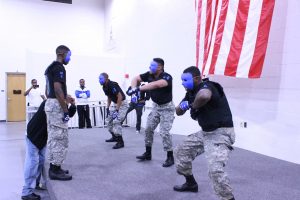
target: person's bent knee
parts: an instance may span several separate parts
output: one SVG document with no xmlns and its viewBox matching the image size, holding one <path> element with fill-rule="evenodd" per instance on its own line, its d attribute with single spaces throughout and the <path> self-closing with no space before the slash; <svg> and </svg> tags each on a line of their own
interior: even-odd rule
<svg viewBox="0 0 300 200">
<path fill-rule="evenodd" d="M 209 166 L 209 178 L 210 176 L 212 180 L 213 179 L 214 182 L 220 182 L 221 179 L 222 181 L 222 176 L 223 178 L 225 171 L 224 173 L 224 169 L 225 165 L 221 162 L 217 162 Z"/>
<path fill-rule="evenodd" d="M 147 127 L 146 126 L 145 133 L 146 134 L 153 134 L 154 132 L 151 128 Z"/>
</svg>

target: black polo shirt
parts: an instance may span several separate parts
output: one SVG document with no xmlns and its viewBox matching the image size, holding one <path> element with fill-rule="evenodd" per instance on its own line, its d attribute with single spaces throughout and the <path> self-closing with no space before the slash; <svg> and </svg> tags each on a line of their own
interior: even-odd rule
<svg viewBox="0 0 300 200">
<path fill-rule="evenodd" d="M 126 98 L 124 93 L 120 87 L 117 82 L 112 81 L 108 80 L 108 83 L 104 85 L 103 86 L 103 90 L 106 96 L 107 96 L 115 103 L 117 103 L 118 97 L 118 93 L 120 92 L 122 96 L 122 100 L 125 100 Z"/>
<path fill-rule="evenodd" d="M 46 69 L 45 74 L 46 80 L 47 94 L 47 98 L 56 98 L 55 92 L 54 89 L 54 82 L 60 82 L 62 85 L 62 89 L 66 98 L 67 94 L 66 79 L 66 72 L 65 68 L 62 63 L 55 61 Z"/>
<path fill-rule="evenodd" d="M 153 102 L 157 103 L 159 105 L 165 104 L 171 102 L 172 100 L 172 76 L 169 74 L 165 72 L 162 72 L 157 79 L 149 72 L 147 72 L 143 74 L 140 74 L 141 80 L 144 82 L 148 82 L 148 83 L 162 79 L 167 81 L 168 85 L 166 87 L 160 88 L 155 89 L 150 91 L 150 96 Z"/>
<path fill-rule="evenodd" d="M 211 99 L 205 105 L 198 109 L 191 109 L 190 112 L 192 118 L 199 121 L 198 122 L 201 127 L 203 131 L 212 131 L 218 128 L 225 127 L 233 127 L 232 114 L 225 94 L 221 85 L 215 82 L 210 81 L 206 81 L 200 83 L 198 87 L 192 91 L 188 91 L 182 101 L 188 101 L 190 104 L 194 102 L 195 97 L 199 90 L 204 89 L 209 89 L 212 93 Z"/>
</svg>

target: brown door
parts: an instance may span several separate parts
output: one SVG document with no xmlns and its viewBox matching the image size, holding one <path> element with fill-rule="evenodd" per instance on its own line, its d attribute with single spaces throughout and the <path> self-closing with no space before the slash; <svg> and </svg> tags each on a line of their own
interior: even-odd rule
<svg viewBox="0 0 300 200">
<path fill-rule="evenodd" d="M 7 77 L 7 121 L 11 122 L 20 121 L 25 121 L 26 119 L 26 98 L 24 95 L 25 90 L 26 74 L 24 73 L 6 73 Z"/>
</svg>

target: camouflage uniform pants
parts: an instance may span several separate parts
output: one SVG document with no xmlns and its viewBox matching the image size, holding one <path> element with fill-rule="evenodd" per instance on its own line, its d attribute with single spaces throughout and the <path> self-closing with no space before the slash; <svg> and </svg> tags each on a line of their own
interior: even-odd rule
<svg viewBox="0 0 300 200">
<path fill-rule="evenodd" d="M 223 200 L 227 200 L 233 198 L 232 189 L 229 183 L 229 179 L 225 171 L 225 167 L 229 157 L 229 153 L 235 140 L 235 135 L 234 128 L 220 128 L 211 132 L 206 132 L 202 131 L 192 134 L 188 136 L 184 143 L 176 147 L 175 152 L 175 162 L 178 173 L 182 175 L 192 175 L 192 161 L 199 155 L 205 152 L 206 159 L 208 163 L 209 177 L 212 183 L 214 189 L 219 198 Z"/>
<path fill-rule="evenodd" d="M 126 112 L 127 112 L 129 106 L 126 100 L 123 100 L 118 112 L 119 113 L 119 117 L 115 119 L 112 119 L 112 115 L 108 115 L 108 117 L 106 119 L 108 131 L 116 136 L 121 136 L 122 134 L 122 122 L 126 116 Z M 110 109 L 110 113 L 113 113 L 115 111 L 115 107 L 114 107 Z"/>
<path fill-rule="evenodd" d="M 166 104 L 160 105 L 153 103 L 153 107 L 151 112 L 148 116 L 147 121 L 145 132 L 145 145 L 148 146 L 152 146 L 153 142 L 154 131 L 157 127 L 160 122 L 160 129 L 159 133 L 162 138 L 164 151 L 171 151 L 173 150 L 172 143 L 172 137 L 170 133 L 175 116 L 174 115 L 175 111 L 175 107 L 172 101 Z"/>
<path fill-rule="evenodd" d="M 45 104 L 45 110 L 47 118 L 47 122 L 48 140 L 47 144 L 48 154 L 48 158 L 49 162 L 55 165 L 61 165 L 63 162 L 65 160 L 68 148 L 68 123 L 63 123 L 62 119 L 64 113 L 57 99 L 47 99 L 46 103 Z"/>
</svg>

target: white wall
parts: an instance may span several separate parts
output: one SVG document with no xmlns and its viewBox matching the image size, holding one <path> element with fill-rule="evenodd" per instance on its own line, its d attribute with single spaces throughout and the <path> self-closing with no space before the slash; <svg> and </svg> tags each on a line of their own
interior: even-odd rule
<svg viewBox="0 0 300 200">
<path fill-rule="evenodd" d="M 236 146 L 267 155 L 293 162 L 300 163 L 300 135 L 298 117 L 300 110 L 299 102 L 300 98 L 299 87 L 296 81 L 300 74 L 300 58 L 297 54 L 297 48 L 300 43 L 300 27 L 296 26 L 300 11 L 299 1 L 295 0 L 276 1 L 268 47 L 262 78 L 253 80 L 224 77 L 211 77 L 212 80 L 219 81 L 225 88 L 232 110 L 236 127 L 237 140 Z M 184 68 L 195 64 L 195 20 L 194 1 L 178 0 L 154 0 L 150 1 L 142 0 L 129 0 L 125 2 L 120 0 L 106 0 L 106 23 L 111 28 L 114 41 L 114 51 L 124 55 L 128 73 L 132 76 L 147 71 L 150 60 L 154 57 L 163 57 L 166 62 L 166 71 L 172 74 L 174 81 L 174 101 L 177 105 L 183 96 L 184 91 L 180 83 L 180 75 Z M 171 131 L 176 134 L 186 134 L 199 130 L 197 122 L 190 120 L 188 115 L 181 117 L 177 117 Z M 240 128 L 241 122 L 247 122 L 248 128 Z M 146 115 L 143 115 L 143 125 L 146 121 Z"/>
<path fill-rule="evenodd" d="M 0 67 L 0 99 L 1 103 L 0 112 L 0 120 L 6 120 L 6 91 L 5 72 L 26 72 L 27 84 L 27 89 L 30 85 L 30 80 L 36 77 L 42 89 L 44 86 L 44 72 L 46 68 L 55 58 L 55 48 L 59 45 L 64 44 L 70 47 L 73 53 L 72 60 L 67 67 L 67 71 L 70 69 L 76 69 L 75 73 L 68 73 L 69 92 L 73 94 L 73 88 L 78 85 L 78 79 L 83 78 L 88 79 L 87 75 L 92 75 L 85 70 L 92 68 L 100 69 L 105 66 L 98 66 L 103 63 L 99 62 L 103 53 L 104 27 L 104 1 L 100 0 L 88 0 L 84 1 L 78 0 L 73 0 L 73 4 L 66 4 L 50 2 L 39 0 L 8 0 L 10 1 L 0 0 L 0 25 L 1 29 L 0 36 L 0 58 L 1 62 Z"/>
</svg>

